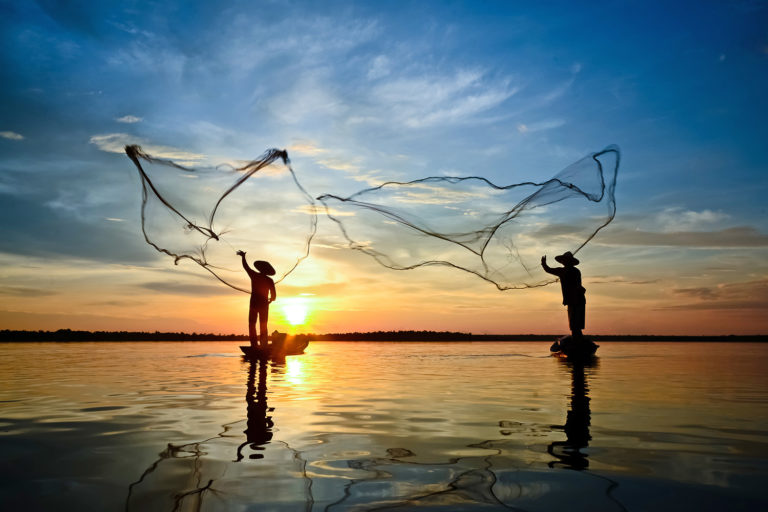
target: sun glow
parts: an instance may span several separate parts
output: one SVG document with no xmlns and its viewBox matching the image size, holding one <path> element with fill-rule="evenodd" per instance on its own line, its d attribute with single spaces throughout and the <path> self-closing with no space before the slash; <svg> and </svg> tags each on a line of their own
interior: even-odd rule
<svg viewBox="0 0 768 512">
<path fill-rule="evenodd" d="M 306 321 L 308 310 L 308 306 L 307 299 L 302 297 L 294 297 L 283 300 L 281 306 L 283 315 L 286 321 L 292 326 L 299 325 L 303 325 Z"/>
</svg>

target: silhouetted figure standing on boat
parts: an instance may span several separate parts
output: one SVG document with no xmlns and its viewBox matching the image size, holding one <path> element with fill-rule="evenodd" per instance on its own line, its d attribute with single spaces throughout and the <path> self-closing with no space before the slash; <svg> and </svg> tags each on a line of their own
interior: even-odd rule
<svg viewBox="0 0 768 512">
<path fill-rule="evenodd" d="M 545 272 L 557 276 L 560 281 L 562 291 L 563 305 L 567 306 L 569 325 L 573 337 L 576 341 L 582 338 L 582 331 L 585 327 L 585 289 L 582 285 L 581 272 L 575 267 L 580 263 L 570 251 L 561 255 L 555 256 L 555 260 L 564 266 L 554 268 L 547 266 L 546 256 L 541 257 L 541 264 Z"/>
<path fill-rule="evenodd" d="M 275 270 L 269 262 L 258 260 L 253 264 L 257 271 L 250 268 L 245 258 L 245 252 L 241 250 L 236 253 L 241 256 L 242 264 L 251 281 L 251 293 L 249 313 L 249 335 L 251 347 L 257 349 L 257 344 L 265 348 L 268 343 L 268 330 L 267 326 L 268 320 L 269 304 L 276 299 L 276 292 L 274 282 L 269 276 L 275 275 Z M 259 337 L 256 336 L 256 324 L 259 320 L 260 333 Z"/>
</svg>

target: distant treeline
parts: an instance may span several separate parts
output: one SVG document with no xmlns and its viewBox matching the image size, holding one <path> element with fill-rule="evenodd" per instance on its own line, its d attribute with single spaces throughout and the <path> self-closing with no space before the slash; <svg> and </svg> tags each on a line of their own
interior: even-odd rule
<svg viewBox="0 0 768 512">
<path fill-rule="evenodd" d="M 166 332 L 100 331 L 86 331 L 62 329 L 55 331 L 0 330 L 0 342 L 41 342 L 124 341 L 128 342 L 147 341 L 248 341 L 247 335 L 202 333 Z M 375 331 L 373 332 L 360 332 L 294 335 L 298 340 L 321 341 L 553 341 L 561 335 L 519 334 L 491 335 L 444 331 Z M 657 341 L 712 342 L 735 341 L 746 342 L 768 342 L 768 335 L 685 336 L 651 335 L 595 335 L 591 338 L 597 341 Z"/>
</svg>

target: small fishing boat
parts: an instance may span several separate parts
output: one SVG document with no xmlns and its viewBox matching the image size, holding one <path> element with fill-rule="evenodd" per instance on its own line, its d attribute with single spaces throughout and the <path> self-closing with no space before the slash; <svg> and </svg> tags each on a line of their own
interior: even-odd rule
<svg viewBox="0 0 768 512">
<path fill-rule="evenodd" d="M 240 346 L 240 348 L 246 358 L 269 359 L 279 359 L 286 356 L 303 354 L 310 340 L 298 340 L 297 338 L 283 334 L 277 335 L 273 334 L 271 338 L 272 342 L 265 347 L 260 346 L 255 348 L 248 345 Z"/>
<path fill-rule="evenodd" d="M 570 360 L 587 360 L 595 357 L 596 350 L 599 346 L 590 338 L 585 336 L 580 339 L 575 339 L 569 335 L 560 338 L 551 345 L 550 350 L 553 356 L 566 358 Z"/>
</svg>

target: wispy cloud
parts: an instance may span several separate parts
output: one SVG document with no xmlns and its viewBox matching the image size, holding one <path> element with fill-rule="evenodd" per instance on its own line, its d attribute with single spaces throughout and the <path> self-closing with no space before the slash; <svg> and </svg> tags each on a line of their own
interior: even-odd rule
<svg viewBox="0 0 768 512">
<path fill-rule="evenodd" d="M 19 286 L 5 286 L 0 288 L 0 295 L 16 297 L 40 297 L 54 295 L 57 293 L 55 292 L 44 289 L 34 288 Z"/>
<path fill-rule="evenodd" d="M 343 171 L 350 173 L 356 173 L 360 171 L 359 165 L 350 161 L 340 158 L 325 158 L 317 160 L 317 163 L 326 167 L 330 169 Z"/>
<path fill-rule="evenodd" d="M 419 183 L 410 185 L 401 191 L 394 194 L 391 198 L 401 203 L 412 203 L 425 205 L 429 204 L 436 205 L 451 204 L 460 203 L 472 200 L 476 200 L 489 197 L 490 193 L 486 191 L 481 191 L 463 190 L 441 185 L 426 183 Z"/>
<path fill-rule="evenodd" d="M 126 115 L 115 119 L 116 122 L 131 124 L 140 122 L 144 119 L 143 118 L 131 115 Z"/>
<path fill-rule="evenodd" d="M 206 285 L 192 284 L 173 282 L 150 282 L 139 285 L 142 288 L 157 292 L 178 295 L 203 296 L 216 295 L 222 295 L 230 293 L 230 289 L 224 286 L 218 285 Z"/>
<path fill-rule="evenodd" d="M 287 89 L 273 97 L 269 107 L 272 114 L 283 123 L 294 125 L 300 125 L 304 123 L 321 122 L 326 125 L 329 120 L 337 119 L 347 111 L 348 107 L 343 98 L 338 96 L 324 71 L 318 71 L 306 72 Z"/>
<path fill-rule="evenodd" d="M 95 135 L 90 138 L 90 143 L 95 145 L 102 151 L 113 153 L 124 153 L 126 145 L 135 144 L 141 145 L 145 151 L 155 157 L 164 158 L 175 160 L 181 163 L 193 163 L 202 161 L 206 155 L 191 152 L 168 146 L 161 146 L 153 144 L 143 139 L 128 134 L 120 133 L 111 133 L 113 134 Z"/>
<path fill-rule="evenodd" d="M 422 128 L 433 125 L 458 122 L 494 108 L 515 94 L 518 89 L 505 80 L 495 84 L 486 79 L 483 71 L 473 70 L 460 70 L 451 75 L 440 75 L 400 78 L 378 85 L 372 92 L 372 98 L 378 108 L 387 110 L 389 119 L 393 117 L 410 128 Z"/>
<path fill-rule="evenodd" d="M 639 285 L 645 285 L 658 283 L 661 280 L 657 279 L 647 280 L 631 280 L 624 278 L 620 277 L 607 279 L 599 277 L 588 279 L 585 281 L 590 284 L 616 284 Z"/>
<path fill-rule="evenodd" d="M 677 207 L 664 209 L 664 211 L 656 215 L 655 221 L 659 224 L 662 230 L 667 232 L 674 231 L 692 231 L 710 228 L 714 225 L 729 218 L 728 215 L 720 211 L 715 211 L 707 209 L 701 211 L 687 210 Z"/>
<path fill-rule="evenodd" d="M 544 120 L 526 124 L 522 123 L 518 124 L 517 127 L 518 132 L 523 133 L 535 132 L 553 129 L 558 128 L 565 125 L 567 123 L 561 119 L 553 119 L 551 120 Z"/>
<path fill-rule="evenodd" d="M 292 212 L 308 214 L 309 215 L 317 214 L 326 213 L 330 214 L 334 216 L 348 216 L 355 214 L 352 212 L 346 212 L 340 211 L 329 207 L 323 208 L 322 206 L 314 205 L 310 205 L 308 204 L 299 206 L 290 211 Z"/>
<path fill-rule="evenodd" d="M 718 295 L 716 288 L 706 287 L 695 287 L 693 288 L 680 288 L 672 290 L 674 294 L 692 298 L 705 299 L 711 299 L 717 297 Z"/>
<path fill-rule="evenodd" d="M 0 131 L 0 137 L 10 140 L 23 140 L 24 136 L 18 133 L 11 131 Z"/>
<path fill-rule="evenodd" d="M 594 242 L 606 245 L 657 246 L 707 248 L 768 247 L 768 236 L 752 227 L 740 226 L 714 231 L 691 231 L 655 232 L 622 228 L 605 230 Z"/>
<path fill-rule="evenodd" d="M 371 62 L 367 75 L 368 79 L 373 80 L 381 78 L 390 74 L 390 61 L 388 57 L 384 55 L 377 55 Z"/>
<path fill-rule="evenodd" d="M 751 281 L 722 284 L 710 287 L 679 288 L 672 290 L 672 294 L 695 300 L 695 302 L 665 306 L 658 309 L 681 310 L 723 310 L 768 309 L 768 278 Z"/>
<path fill-rule="evenodd" d="M 329 153 L 327 149 L 320 147 L 313 141 L 300 141 L 296 142 L 287 148 L 289 155 L 292 153 L 297 153 L 302 155 L 315 156 Z"/>
<path fill-rule="evenodd" d="M 318 164 L 326 168 L 347 173 L 351 179 L 374 186 L 380 184 L 383 180 L 376 171 L 368 170 L 364 169 L 359 158 L 350 159 L 339 156 L 334 152 L 328 149 L 321 147 L 316 143 L 311 141 L 304 141 L 295 143 L 288 148 L 289 154 L 294 153 L 314 157 L 314 161 Z"/>
</svg>

